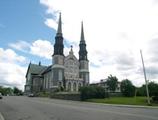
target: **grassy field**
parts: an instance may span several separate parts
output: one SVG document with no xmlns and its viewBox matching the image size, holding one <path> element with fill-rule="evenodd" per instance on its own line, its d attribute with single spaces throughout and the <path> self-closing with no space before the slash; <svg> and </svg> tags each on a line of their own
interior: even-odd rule
<svg viewBox="0 0 158 120">
<path fill-rule="evenodd" d="M 146 97 L 109 97 L 111 98 L 99 99 L 90 99 L 86 101 L 90 102 L 101 103 L 113 104 L 117 104 L 130 105 L 138 105 L 147 106 L 148 105 L 147 102 Z M 150 104 L 153 106 L 158 106 L 158 104 Z"/>
</svg>

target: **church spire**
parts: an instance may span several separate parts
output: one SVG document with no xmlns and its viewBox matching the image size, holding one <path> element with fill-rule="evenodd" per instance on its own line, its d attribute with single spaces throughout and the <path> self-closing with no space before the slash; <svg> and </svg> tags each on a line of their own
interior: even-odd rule
<svg viewBox="0 0 158 120">
<path fill-rule="evenodd" d="M 62 34 L 62 25 L 61 18 L 61 14 L 60 12 L 58 24 L 57 34 Z"/>
<path fill-rule="evenodd" d="M 80 47 L 79 52 L 79 61 L 82 60 L 87 60 L 87 53 L 85 40 L 84 36 L 83 23 L 82 21 L 81 26 L 81 35 L 79 47 Z"/>
<path fill-rule="evenodd" d="M 84 34 L 83 21 L 81 23 L 81 39 L 80 37 L 81 41 L 85 41 Z"/>
<path fill-rule="evenodd" d="M 55 38 L 54 50 L 54 54 L 52 55 L 65 55 L 63 54 L 64 46 L 63 41 L 62 30 L 62 26 L 61 13 L 59 15 L 58 27 L 57 32 Z"/>
</svg>

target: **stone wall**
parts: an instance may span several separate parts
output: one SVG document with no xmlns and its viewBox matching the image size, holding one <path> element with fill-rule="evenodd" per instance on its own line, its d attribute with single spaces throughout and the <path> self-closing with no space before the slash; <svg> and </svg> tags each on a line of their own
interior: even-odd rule
<svg viewBox="0 0 158 120">
<path fill-rule="evenodd" d="M 71 100 L 80 101 L 81 100 L 80 97 L 80 93 L 72 93 L 64 92 L 61 92 L 57 93 L 53 93 L 49 96 L 52 98 L 58 99 Z"/>
</svg>

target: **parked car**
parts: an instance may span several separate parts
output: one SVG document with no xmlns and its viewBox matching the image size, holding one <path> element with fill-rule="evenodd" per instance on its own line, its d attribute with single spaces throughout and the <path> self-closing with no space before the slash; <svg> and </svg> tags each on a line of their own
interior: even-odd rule
<svg viewBox="0 0 158 120">
<path fill-rule="evenodd" d="M 0 99 L 4 98 L 3 97 L 1 93 L 0 94 Z"/>
<path fill-rule="evenodd" d="M 33 97 L 36 96 L 32 93 L 31 93 L 27 96 L 29 97 Z"/>
</svg>

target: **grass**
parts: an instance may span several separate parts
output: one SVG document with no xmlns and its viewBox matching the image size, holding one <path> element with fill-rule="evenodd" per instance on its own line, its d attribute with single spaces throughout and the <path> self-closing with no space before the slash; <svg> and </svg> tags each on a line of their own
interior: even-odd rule
<svg viewBox="0 0 158 120">
<path fill-rule="evenodd" d="M 99 99 L 89 99 L 86 101 L 90 102 L 101 103 L 112 104 L 116 104 L 131 105 L 138 105 L 147 106 L 148 104 L 147 105 L 147 101 L 146 97 L 109 97 L 111 98 Z M 153 103 L 152 106 L 158 106 L 158 104 Z"/>
</svg>

